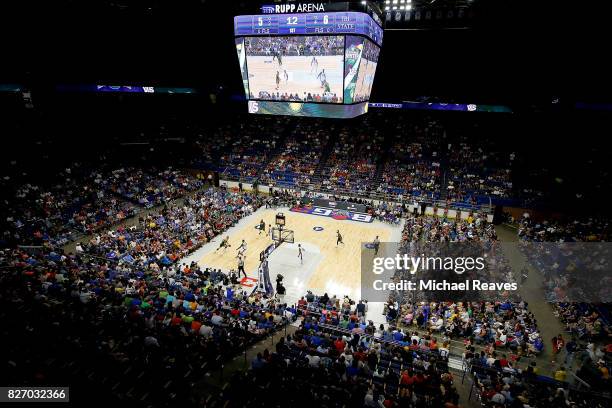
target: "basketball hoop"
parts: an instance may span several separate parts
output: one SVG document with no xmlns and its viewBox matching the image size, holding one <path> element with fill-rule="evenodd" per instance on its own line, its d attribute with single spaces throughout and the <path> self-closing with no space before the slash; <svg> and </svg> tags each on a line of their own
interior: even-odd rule
<svg viewBox="0 0 612 408">
<path fill-rule="evenodd" d="M 276 214 L 275 223 L 278 228 L 282 230 L 286 223 L 286 219 L 284 215 L 284 214 L 279 212 L 279 213 Z"/>
</svg>

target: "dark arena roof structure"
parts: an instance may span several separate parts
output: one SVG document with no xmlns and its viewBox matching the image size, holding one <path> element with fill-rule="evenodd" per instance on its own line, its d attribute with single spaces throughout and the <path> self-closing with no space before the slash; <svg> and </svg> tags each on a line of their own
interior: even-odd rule
<svg viewBox="0 0 612 408">
<path fill-rule="evenodd" d="M 0 128 L 3 145 L 0 166 L 0 319 L 2 328 L 0 403 L 28 406 L 233 407 L 376 407 L 445 408 L 610 407 L 612 250 L 610 242 L 610 152 L 607 141 L 612 122 L 612 93 L 608 58 L 609 14 L 598 1 L 569 4 L 500 0 L 255 1 L 63 0 L 41 4 L 27 1 L 1 3 Z"/>
</svg>

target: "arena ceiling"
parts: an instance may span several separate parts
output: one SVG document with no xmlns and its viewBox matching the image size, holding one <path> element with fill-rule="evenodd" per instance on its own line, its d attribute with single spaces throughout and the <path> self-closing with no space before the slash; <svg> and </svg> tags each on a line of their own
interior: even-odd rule
<svg viewBox="0 0 612 408">
<path fill-rule="evenodd" d="M 404 30 L 396 24 L 387 33 L 371 100 L 402 100 L 424 95 L 461 100 L 502 103 L 518 99 L 548 99 L 553 96 L 601 97 L 610 94 L 609 66 L 603 42 L 610 36 L 605 13 L 583 1 L 571 7 L 545 2 L 498 0 L 414 0 L 411 7 L 438 8 L 467 7 L 475 13 L 465 29 L 420 29 Z M 205 90 L 225 89 L 228 93 L 240 93 L 240 81 L 232 43 L 232 16 L 253 10 L 252 2 L 243 1 L 184 0 L 179 2 L 163 0 L 93 0 L 89 1 L 63 0 L 41 4 L 25 0 L 18 2 L 2 2 L 0 13 L 13 18 L 0 28 L 5 58 L 0 71 L 0 82 L 25 81 L 36 84 L 115 82 L 134 84 L 200 87 Z M 386 0 L 379 0 L 380 7 L 384 10 Z"/>
</svg>

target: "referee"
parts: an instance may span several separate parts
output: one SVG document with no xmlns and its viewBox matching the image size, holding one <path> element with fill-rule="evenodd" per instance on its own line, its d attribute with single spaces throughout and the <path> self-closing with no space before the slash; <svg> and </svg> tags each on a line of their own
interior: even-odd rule
<svg viewBox="0 0 612 408">
<path fill-rule="evenodd" d="M 244 267 L 244 258 L 240 256 L 239 255 L 238 262 L 238 278 L 240 278 L 242 272 L 242 274 L 244 274 L 245 279 L 247 276 Z"/>
<path fill-rule="evenodd" d="M 301 244 L 298 244 L 298 258 L 300 259 L 300 263 L 303 264 L 303 254 L 305 250 L 301 247 Z"/>
<path fill-rule="evenodd" d="M 373 242 L 373 243 L 375 254 L 376 255 L 378 254 L 380 243 L 379 237 L 377 236 L 376 236 Z"/>
</svg>

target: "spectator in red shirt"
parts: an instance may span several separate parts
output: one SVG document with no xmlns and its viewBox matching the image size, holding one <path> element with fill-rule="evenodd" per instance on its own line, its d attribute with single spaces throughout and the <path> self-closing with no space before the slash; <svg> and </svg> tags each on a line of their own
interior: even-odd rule
<svg viewBox="0 0 612 408">
<path fill-rule="evenodd" d="M 559 336 L 553 337 L 552 342 L 553 349 L 553 353 L 556 354 L 564 348 L 565 344 L 564 340 L 561 334 L 557 335 Z"/>
<path fill-rule="evenodd" d="M 344 350 L 346 346 L 346 344 L 342 339 L 340 336 L 334 343 L 334 346 L 338 353 L 342 353 Z"/>
<path fill-rule="evenodd" d="M 503 368 L 505 368 L 509 366 L 509 362 L 506 355 L 504 354 L 503 354 L 501 359 L 500 360 L 500 366 Z"/>
<path fill-rule="evenodd" d="M 191 328 L 192 332 L 198 333 L 202 324 L 202 323 L 197 320 L 193 320 L 191 324 Z"/>
<path fill-rule="evenodd" d="M 181 317 L 175 314 L 172 319 L 171 321 L 171 325 L 174 326 L 178 326 L 180 325 L 182 321 Z"/>
</svg>

